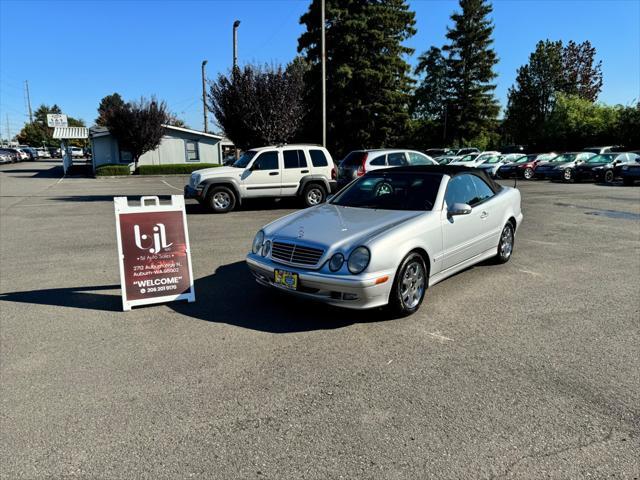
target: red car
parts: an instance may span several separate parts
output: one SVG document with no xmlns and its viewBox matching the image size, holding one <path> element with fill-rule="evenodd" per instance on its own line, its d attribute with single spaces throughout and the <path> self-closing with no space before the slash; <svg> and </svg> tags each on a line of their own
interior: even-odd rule
<svg viewBox="0 0 640 480">
<path fill-rule="evenodd" d="M 548 162 L 558 155 L 555 153 L 544 153 L 540 154 L 529 154 L 521 158 L 514 162 L 501 166 L 498 170 L 497 174 L 498 178 L 510 178 L 517 177 L 529 180 L 534 178 L 534 172 L 537 165 L 542 162 Z"/>
</svg>

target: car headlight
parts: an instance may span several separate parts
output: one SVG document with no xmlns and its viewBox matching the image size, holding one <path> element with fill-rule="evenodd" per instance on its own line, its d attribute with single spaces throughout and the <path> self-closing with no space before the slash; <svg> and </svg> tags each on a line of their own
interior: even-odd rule
<svg viewBox="0 0 640 480">
<path fill-rule="evenodd" d="M 344 256 L 340 253 L 335 253 L 331 258 L 329 262 L 329 267 L 330 271 L 335 272 L 337 271 L 343 266 L 344 262 Z"/>
<path fill-rule="evenodd" d="M 358 274 L 362 272 L 368 265 L 370 260 L 370 253 L 367 247 L 361 246 L 352 251 L 349 257 L 348 262 L 348 267 L 349 271 L 353 274 Z"/>
<path fill-rule="evenodd" d="M 269 255 L 271 248 L 271 243 L 268 239 L 264 244 L 263 249 L 262 247 L 262 251 L 261 255 L 265 257 Z"/>
<path fill-rule="evenodd" d="M 629 167 L 625 165 L 625 166 L 622 167 L 622 170 L 628 170 L 629 168 Z"/>
<path fill-rule="evenodd" d="M 201 179 L 201 175 L 196 173 L 195 173 L 191 175 L 191 183 L 192 187 L 195 187 L 200 183 Z"/>
<path fill-rule="evenodd" d="M 256 235 L 254 238 L 252 248 L 252 253 L 256 254 L 261 250 L 264 239 L 264 233 L 261 229 Z"/>
</svg>

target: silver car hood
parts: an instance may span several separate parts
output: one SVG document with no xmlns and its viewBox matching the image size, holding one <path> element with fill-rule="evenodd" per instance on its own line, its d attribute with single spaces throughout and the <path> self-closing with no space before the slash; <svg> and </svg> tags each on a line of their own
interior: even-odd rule
<svg viewBox="0 0 640 480">
<path fill-rule="evenodd" d="M 301 211 L 280 219 L 265 227 L 265 234 L 276 239 L 287 239 L 307 243 L 324 245 L 330 248 L 353 247 L 373 239 L 379 234 L 426 213 L 422 211 L 410 211 L 380 210 L 338 206 L 331 204 L 324 204 L 319 206 Z"/>
</svg>

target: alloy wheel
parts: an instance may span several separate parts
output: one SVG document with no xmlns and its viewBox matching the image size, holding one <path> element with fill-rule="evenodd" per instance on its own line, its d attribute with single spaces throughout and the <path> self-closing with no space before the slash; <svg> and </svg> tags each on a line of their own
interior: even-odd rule
<svg viewBox="0 0 640 480">
<path fill-rule="evenodd" d="M 503 230 L 500 241 L 499 249 L 499 253 L 503 262 L 509 259 L 512 253 L 513 249 L 513 230 L 511 225 L 507 225 Z"/>
<path fill-rule="evenodd" d="M 409 309 L 415 308 L 421 301 L 424 294 L 425 286 L 425 273 L 422 264 L 416 260 L 412 260 L 405 268 L 400 283 L 400 295 L 405 307 Z"/>
<path fill-rule="evenodd" d="M 317 205 L 321 203 L 323 198 L 323 192 L 318 188 L 311 188 L 307 193 L 307 201 L 308 205 L 313 206 Z"/>
<path fill-rule="evenodd" d="M 227 192 L 216 192 L 213 197 L 213 202 L 214 208 L 219 210 L 223 210 L 229 207 L 231 203 L 231 198 Z"/>
</svg>

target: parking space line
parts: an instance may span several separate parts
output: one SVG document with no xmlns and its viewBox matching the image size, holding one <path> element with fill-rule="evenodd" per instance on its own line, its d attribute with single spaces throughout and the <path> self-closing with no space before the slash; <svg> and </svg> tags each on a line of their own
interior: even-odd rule
<svg viewBox="0 0 640 480">
<path fill-rule="evenodd" d="M 183 191 L 183 189 L 176 187 L 170 184 L 164 180 L 162 180 L 162 184 L 163 183 L 171 188 L 179 191 Z"/>
</svg>

